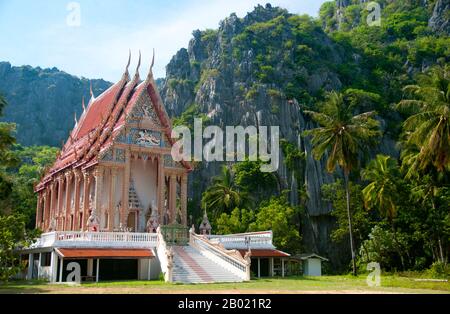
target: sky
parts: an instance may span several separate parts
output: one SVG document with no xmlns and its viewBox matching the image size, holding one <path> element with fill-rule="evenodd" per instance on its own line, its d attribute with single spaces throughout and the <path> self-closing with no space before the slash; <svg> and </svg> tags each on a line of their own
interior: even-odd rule
<svg viewBox="0 0 450 314">
<path fill-rule="evenodd" d="M 128 59 L 129 49 L 132 53 L 132 70 L 137 62 L 139 50 L 142 54 L 141 78 L 146 75 L 152 56 L 152 49 L 156 51 L 154 74 L 156 78 L 165 76 L 165 67 L 173 56 L 180 48 L 187 47 L 193 31 L 197 29 L 217 28 L 220 21 L 234 12 L 242 18 L 258 4 L 265 5 L 269 0 L 128 0 L 79 0 L 75 1 L 59 0 L 0 0 L 0 61 L 9 61 L 13 66 L 28 65 L 49 68 L 56 67 L 61 70 L 80 77 L 92 78 L 102 78 L 109 81 L 117 81 L 123 72 Z M 292 13 L 317 16 L 320 6 L 325 0 L 271 0 L 272 6 L 279 6 L 287 9 Z"/>
</svg>

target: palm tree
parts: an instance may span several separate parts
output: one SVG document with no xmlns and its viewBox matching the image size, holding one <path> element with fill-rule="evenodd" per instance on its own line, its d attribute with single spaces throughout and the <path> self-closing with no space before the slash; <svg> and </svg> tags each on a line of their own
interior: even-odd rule
<svg viewBox="0 0 450 314">
<path fill-rule="evenodd" d="M 405 268 L 404 258 L 401 250 L 394 224 L 394 219 L 397 214 L 397 203 L 399 198 L 398 183 L 399 185 L 400 174 L 397 162 L 389 156 L 381 155 L 377 155 L 361 173 L 363 179 L 371 182 L 363 189 L 362 193 L 366 208 L 377 208 L 381 216 L 387 218 L 391 226 L 395 243 L 401 262 L 403 269 Z"/>
<path fill-rule="evenodd" d="M 245 191 L 241 191 L 235 183 L 234 175 L 230 168 L 224 165 L 221 170 L 221 174 L 213 179 L 213 183 L 204 193 L 202 199 L 202 205 L 213 214 L 213 219 L 217 218 L 221 213 L 225 212 L 229 213 L 236 207 L 248 205 L 250 199 L 248 195 Z"/>
<path fill-rule="evenodd" d="M 366 208 L 378 208 L 381 215 L 387 218 L 391 222 L 396 217 L 397 209 L 397 204 L 398 195 L 397 184 L 399 177 L 399 173 L 397 163 L 394 159 L 389 156 L 381 155 L 377 155 L 362 172 L 362 178 L 370 182 L 362 191 Z"/>
<path fill-rule="evenodd" d="M 417 147 L 418 153 L 412 164 L 415 171 L 419 170 L 423 171 L 430 166 L 434 166 L 440 173 L 449 168 L 450 164 L 450 66 L 436 66 L 418 77 L 418 85 L 409 85 L 404 88 L 405 93 L 409 95 L 409 99 L 402 100 L 396 107 L 400 110 L 408 110 L 412 115 L 405 121 L 403 125 L 406 137 L 405 145 L 415 147 Z"/>
<path fill-rule="evenodd" d="M 305 111 L 320 127 L 304 132 L 306 136 L 312 135 L 313 152 L 314 159 L 320 160 L 327 152 L 326 170 L 331 173 L 335 171 L 336 165 L 341 167 L 344 174 L 350 242 L 350 246 L 352 258 L 353 274 L 356 275 L 356 259 L 353 238 L 352 219 L 350 207 L 349 173 L 359 166 L 359 161 L 360 153 L 366 151 L 368 146 L 374 144 L 376 139 L 379 135 L 379 122 L 373 118 L 376 112 L 368 112 L 356 115 L 353 115 L 354 107 L 355 102 L 350 104 L 341 93 L 332 92 L 327 94 L 326 100 L 321 107 L 321 112 Z"/>
</svg>

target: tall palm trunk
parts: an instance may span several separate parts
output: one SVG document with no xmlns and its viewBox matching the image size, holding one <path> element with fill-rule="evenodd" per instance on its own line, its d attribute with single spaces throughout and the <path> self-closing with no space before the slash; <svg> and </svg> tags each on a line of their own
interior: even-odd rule
<svg viewBox="0 0 450 314">
<path fill-rule="evenodd" d="M 346 201 L 348 218 L 349 228 L 350 245 L 352 260 L 352 274 L 357 277 L 356 262 L 356 258 L 353 238 L 352 217 L 350 209 L 350 198 L 349 179 L 349 175 L 348 171 L 344 170 L 345 187 L 346 191 Z"/>
</svg>

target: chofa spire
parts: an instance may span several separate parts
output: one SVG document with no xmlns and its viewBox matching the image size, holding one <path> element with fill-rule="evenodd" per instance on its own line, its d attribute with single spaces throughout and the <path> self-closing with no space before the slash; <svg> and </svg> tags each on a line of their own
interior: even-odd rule
<svg viewBox="0 0 450 314">
<path fill-rule="evenodd" d="M 138 62 L 135 73 L 133 80 L 134 81 L 137 83 L 140 80 L 139 69 L 141 65 L 141 52 L 139 49 L 139 57 Z"/>
<path fill-rule="evenodd" d="M 128 70 L 131 63 L 131 49 L 129 49 L 129 56 L 125 71 L 123 75 L 123 79 L 128 79 L 129 77 L 129 72 Z"/>
<path fill-rule="evenodd" d="M 95 94 L 94 96 L 93 90 L 92 81 L 90 81 L 90 93 L 91 101 L 95 99 Z M 84 99 L 83 97 L 83 101 L 84 103 Z"/>
<path fill-rule="evenodd" d="M 152 61 L 150 67 L 149 72 L 147 76 L 146 82 L 148 82 L 153 78 L 153 74 L 152 70 L 154 65 L 155 59 L 155 50 L 153 47 L 153 52 Z"/>
</svg>

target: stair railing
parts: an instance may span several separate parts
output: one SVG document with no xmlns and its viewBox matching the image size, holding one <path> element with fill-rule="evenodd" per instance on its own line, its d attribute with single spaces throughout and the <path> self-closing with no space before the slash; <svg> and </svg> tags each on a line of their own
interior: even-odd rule
<svg viewBox="0 0 450 314">
<path fill-rule="evenodd" d="M 173 276 L 173 253 L 172 248 L 168 248 L 163 235 L 159 226 L 157 229 L 157 254 L 160 264 L 161 269 L 164 275 L 165 282 L 172 282 Z"/>
<path fill-rule="evenodd" d="M 214 261 L 221 266 L 230 271 L 245 281 L 250 281 L 250 254 L 246 254 L 245 258 L 236 250 L 228 250 L 219 244 L 214 244 L 209 241 L 206 236 L 197 235 L 191 228 L 189 242 L 191 246 L 199 250 L 201 254 L 209 258 Z"/>
</svg>

